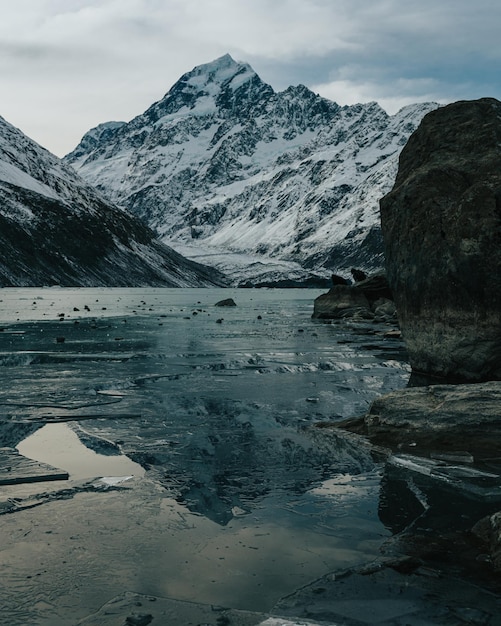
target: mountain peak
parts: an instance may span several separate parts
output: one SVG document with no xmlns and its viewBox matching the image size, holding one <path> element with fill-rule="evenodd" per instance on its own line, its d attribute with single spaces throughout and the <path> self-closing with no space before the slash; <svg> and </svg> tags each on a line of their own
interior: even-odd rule
<svg viewBox="0 0 501 626">
<path fill-rule="evenodd" d="M 242 64 L 235 61 L 229 53 L 227 53 L 207 63 L 205 63 L 195 67 L 190 73 L 210 73 L 216 71 L 222 70 L 226 70 L 230 68 L 235 68 L 246 64 Z"/>
<path fill-rule="evenodd" d="M 273 93 L 272 88 L 264 83 L 249 64 L 235 61 L 228 53 L 211 62 L 197 66 L 182 76 L 161 100 L 148 109 L 145 114 L 149 120 L 155 122 L 162 118 L 173 114 L 177 115 L 182 111 L 191 115 L 204 115 L 230 109 L 235 110 L 237 101 L 242 109 L 246 109 L 246 105 L 260 99 L 263 92 L 267 94 Z"/>
<path fill-rule="evenodd" d="M 142 218 L 166 240 L 198 254 L 204 248 L 211 263 L 221 263 L 220 267 L 230 267 L 234 261 L 222 259 L 228 252 L 255 255 L 268 261 L 294 262 L 324 274 L 356 265 L 368 270 L 381 266 L 382 250 L 378 224 L 379 200 L 393 184 L 400 150 L 426 111 L 391 118 L 376 102 L 342 107 L 300 84 L 276 93 L 248 64 L 237 62 L 228 53 L 183 75 L 163 98 L 97 148 L 85 151 L 79 159 L 67 159 L 91 182 L 105 191 L 111 199 Z M 236 262 L 232 271 L 236 280 L 243 282 Z M 251 262 L 247 276 L 261 271 Z"/>
<path fill-rule="evenodd" d="M 215 89 L 219 89 L 223 86 L 231 86 L 233 89 L 258 76 L 249 64 L 235 61 L 230 54 L 226 54 L 211 62 L 197 66 L 192 71 L 185 74 L 178 82 L 198 88 L 209 89 L 212 93 Z M 211 84 L 213 88 L 210 89 Z"/>
</svg>

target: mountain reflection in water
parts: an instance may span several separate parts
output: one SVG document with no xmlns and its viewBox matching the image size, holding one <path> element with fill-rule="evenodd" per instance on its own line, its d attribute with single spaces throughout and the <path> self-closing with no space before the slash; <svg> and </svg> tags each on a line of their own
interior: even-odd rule
<svg viewBox="0 0 501 626">
<path fill-rule="evenodd" d="M 157 501 L 171 502 L 177 511 L 215 523 L 220 532 L 265 525 L 278 542 L 284 532 L 300 532 L 302 543 L 317 546 L 301 554 L 301 568 L 286 575 L 282 564 L 263 561 L 271 572 L 239 581 L 226 570 L 216 591 L 193 583 L 197 568 L 190 568 L 183 588 L 183 576 L 157 567 L 155 583 L 141 583 L 149 594 L 167 588 L 183 599 L 221 603 L 230 601 L 238 608 L 266 610 L 281 596 L 342 564 L 361 562 L 388 534 L 377 515 L 380 470 L 366 447 L 350 435 L 311 428 L 314 424 L 363 414 L 375 396 L 405 385 L 410 374 L 400 342 L 382 337 L 385 327 L 320 323 L 310 320 L 314 298 L 320 293 L 314 290 L 121 289 L 3 289 L 0 295 L 0 362 L 3 384 L 0 396 L 4 418 L 0 431 L 0 446 L 18 447 L 23 453 L 71 472 L 64 489 L 74 488 L 73 506 L 78 507 L 79 480 L 92 474 L 96 479 L 110 472 L 96 460 L 83 474 L 64 467 L 64 455 L 50 455 L 50 444 L 29 447 L 29 435 L 48 424 L 62 425 L 98 456 L 130 460 L 132 470 L 140 466 L 144 473 L 127 471 L 156 488 L 129 487 L 124 498 L 149 496 L 141 516 Z M 123 545 L 143 542 L 149 553 L 160 529 L 138 516 L 137 525 L 121 529 Z M 82 617 L 117 592 L 118 581 L 100 587 L 94 600 L 90 589 L 71 605 Z M 42 483 L 37 489 L 2 492 L 2 500 L 18 496 L 16 516 L 24 515 L 23 498 L 40 498 L 50 487 Z M 6 586 L 19 574 L 15 559 L 5 573 Z M 232 296 L 238 307 L 214 308 L 216 301 Z M 98 493 L 101 516 L 114 498 Z M 57 498 L 44 497 L 39 514 L 53 506 Z M 194 558 L 190 550 L 180 554 L 178 563 L 189 563 Z M 235 572 L 249 567 L 232 554 Z M 33 584 L 23 583 L 22 593 L 35 596 Z M 255 533 L 256 550 L 270 544 Z M 53 493 L 63 487 L 51 482 Z M 291 543 L 291 558 L 299 557 Z M 139 533 L 142 523 L 148 536 Z"/>
</svg>

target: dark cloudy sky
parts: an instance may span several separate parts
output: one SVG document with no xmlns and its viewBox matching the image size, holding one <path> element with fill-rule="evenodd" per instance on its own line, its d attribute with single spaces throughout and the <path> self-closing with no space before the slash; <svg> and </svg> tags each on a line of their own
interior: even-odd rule
<svg viewBox="0 0 501 626">
<path fill-rule="evenodd" d="M 0 0 L 0 115 L 60 157 L 73 149 L 87 129 L 109 120 L 129 120 L 164 95 L 183 73 L 229 52 L 235 60 L 249 62 L 261 78 L 278 90 L 301 83 L 318 93 L 343 105 L 376 100 L 391 114 L 408 103 L 432 100 L 443 103 L 486 96 L 501 98 L 501 2 L 497 0 L 29 0 Z"/>
</svg>

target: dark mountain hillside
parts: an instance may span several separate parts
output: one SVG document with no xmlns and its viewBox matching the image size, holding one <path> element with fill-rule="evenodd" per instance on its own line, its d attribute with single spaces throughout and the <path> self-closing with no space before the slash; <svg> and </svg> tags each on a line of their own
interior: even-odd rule
<svg viewBox="0 0 501 626">
<path fill-rule="evenodd" d="M 72 169 L 0 118 L 0 286 L 37 286 L 58 284 L 64 286 L 198 286 L 224 284 L 224 277 L 211 269 L 189 261 L 155 238 L 154 233 L 140 221 L 116 207 L 80 178 Z"/>
</svg>

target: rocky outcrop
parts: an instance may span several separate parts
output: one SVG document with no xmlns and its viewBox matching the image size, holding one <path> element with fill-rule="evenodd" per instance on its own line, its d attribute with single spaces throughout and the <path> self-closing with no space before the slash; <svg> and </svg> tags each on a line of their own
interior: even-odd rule
<svg viewBox="0 0 501 626">
<path fill-rule="evenodd" d="M 501 380 L 501 103 L 495 99 L 485 98 L 476 101 L 458 102 L 428 113 L 401 153 L 398 173 L 393 190 L 380 201 L 382 231 L 384 239 L 387 278 L 394 294 L 403 336 L 406 342 L 413 371 L 439 377 L 449 382 Z"/>
<path fill-rule="evenodd" d="M 384 274 L 376 274 L 353 284 L 340 284 L 338 280 L 329 291 L 315 299 L 312 319 L 331 319 L 348 318 L 357 320 L 396 321 L 396 313 L 392 295 Z"/>
<path fill-rule="evenodd" d="M 351 419 L 337 424 L 345 429 L 367 436 L 374 444 L 386 446 L 396 450 L 408 449 L 417 454 L 425 456 L 434 451 L 461 453 L 470 455 L 476 459 L 501 457 L 501 382 L 491 381 L 487 383 L 450 385 L 435 385 L 423 387 L 414 387 L 396 391 L 376 399 L 367 414 L 360 418 Z"/>
<path fill-rule="evenodd" d="M 363 292 L 356 287 L 351 285 L 334 285 L 328 292 L 317 297 L 314 302 L 314 311 L 312 315 L 313 319 L 332 319 L 358 316 L 367 317 L 371 317 L 370 306 L 369 302 Z"/>
</svg>

